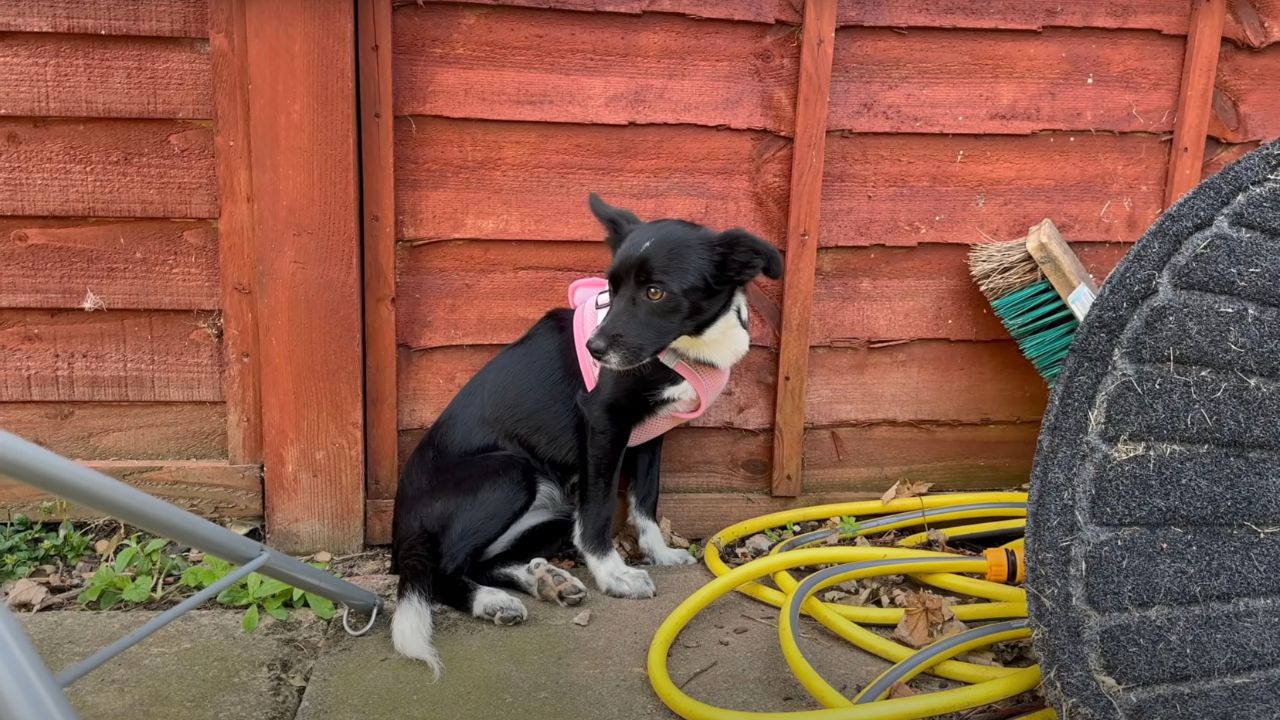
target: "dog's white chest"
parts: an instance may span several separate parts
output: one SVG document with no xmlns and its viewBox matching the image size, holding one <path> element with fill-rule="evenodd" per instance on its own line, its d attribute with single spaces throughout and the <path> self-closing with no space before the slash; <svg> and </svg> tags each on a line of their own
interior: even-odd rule
<svg viewBox="0 0 1280 720">
<path fill-rule="evenodd" d="M 698 396 L 696 391 L 689 382 L 682 380 L 681 381 L 664 389 L 662 394 L 662 398 L 669 403 L 679 406 L 694 405 L 698 402 Z"/>
</svg>

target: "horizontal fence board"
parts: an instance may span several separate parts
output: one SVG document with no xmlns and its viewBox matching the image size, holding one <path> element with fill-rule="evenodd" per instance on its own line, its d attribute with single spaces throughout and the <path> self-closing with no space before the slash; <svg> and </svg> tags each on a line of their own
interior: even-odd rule
<svg viewBox="0 0 1280 720">
<path fill-rule="evenodd" d="M 690 540 L 702 540 L 738 522 L 779 511 L 829 503 L 874 500 L 881 496 L 879 492 L 852 491 L 832 493 L 805 493 L 797 497 L 775 497 L 765 494 L 731 493 L 666 493 L 659 497 L 658 516 L 670 520 L 673 531 Z"/>
<path fill-rule="evenodd" d="M 671 520 L 673 529 L 686 538 L 700 540 L 737 522 L 781 510 L 825 503 L 877 499 L 881 493 L 849 492 L 805 494 L 795 498 L 774 497 L 764 494 L 699 492 L 695 493 L 663 493 L 659 500 L 659 516 Z M 366 542 L 371 545 L 390 544 L 394 499 L 369 499 L 366 504 Z"/>
<path fill-rule="evenodd" d="M 603 12 L 636 15 L 643 13 L 673 13 L 699 18 L 734 20 L 751 22 L 770 23 L 777 21 L 799 23 L 800 16 L 793 0 L 652 0 L 458 0 L 467 4 L 485 6 L 503 6 L 590 12 Z M 394 0 L 393 3 L 402 14 L 424 4 L 454 3 L 455 0 Z M 395 22 L 400 20 L 398 12 Z"/>
<path fill-rule="evenodd" d="M 395 114 L 502 120 L 612 124 L 684 124 L 763 129 L 787 135 L 792 132 L 799 50 L 792 27 L 728 22 L 708 22 L 658 14 L 638 18 L 604 13 L 550 13 L 538 10 L 431 5 L 396 13 L 394 33 Z M 601 42 L 606 38 L 620 38 L 620 42 Z"/>
<path fill-rule="evenodd" d="M 804 487 L 810 491 L 882 491 L 901 478 L 932 483 L 938 491 L 1013 487 L 1028 481 L 1040 424 L 1031 423 L 969 424 L 866 425 L 811 429 L 806 435 Z M 681 426 L 670 431 L 663 442 L 662 492 L 679 493 L 714 492 L 768 492 L 772 442 L 771 432 Z M 403 464 L 426 431 L 418 429 L 399 432 L 399 463 Z"/>
<path fill-rule="evenodd" d="M 820 426 L 886 422 L 1011 422 L 1039 420 L 1046 403 L 1046 386 L 1012 341 L 970 343 L 922 340 L 883 347 L 819 348 L 812 351 L 806 422 Z M 402 353 L 399 372 L 401 430 L 428 427 L 467 380 L 497 352 L 497 347 L 454 347 Z M 772 422 L 776 357 L 771 351 L 756 348 L 734 369 L 728 388 L 704 416 L 691 423 L 696 427 L 722 427 L 755 430 L 768 429 Z"/>
<path fill-rule="evenodd" d="M 595 190 L 611 203 L 632 210 L 642 218 L 675 217 L 722 227 L 740 225 L 778 243 L 784 236 L 791 159 L 789 141 L 766 133 L 680 126 L 641 126 L 619 127 L 404 118 L 396 122 L 396 189 L 399 238 L 410 240 L 471 239 L 512 240 L 600 240 L 604 232 L 587 208 L 587 194 Z"/>
<path fill-rule="evenodd" d="M 865 341 L 886 341 L 911 339 L 990 340 L 1009 338 L 969 275 L 967 260 L 969 246 L 932 244 L 908 248 L 887 247 L 825 248 L 819 252 L 811 336 L 813 345 L 845 345 Z M 1074 249 L 1092 275 L 1101 283 L 1131 246 L 1118 243 L 1077 243 Z"/>
<path fill-rule="evenodd" d="M 221 403 L 25 403 L 0 403 L 0 427 L 69 458 L 81 460 L 118 460 L 226 459 L 227 454 L 227 422 L 225 406 Z"/>
<path fill-rule="evenodd" d="M 218 216 L 212 135 L 209 127 L 178 121 L 140 120 L 41 120 L 0 118 L 0 147 L 4 148 L 0 170 L 0 214 L 31 216 L 210 218 Z"/>
<path fill-rule="evenodd" d="M 0 115 L 103 118 L 174 118 L 201 119 L 211 117 L 213 88 L 208 42 L 202 39 L 136 38 L 84 35 L 11 34 L 2 38 L 4 52 L 0 53 Z"/>
<path fill-rule="evenodd" d="M 663 492 L 768 492 L 772 437 L 766 432 L 725 428 L 711 428 L 680 426 L 668 432 L 664 439 L 661 481 Z M 398 441 L 399 451 L 398 461 L 401 467 L 425 434 L 425 429 L 400 430 Z"/>
<path fill-rule="evenodd" d="M 1280 137 L 1280 45 L 1257 51 L 1239 48 L 1224 43 L 1218 63 L 1209 133 L 1217 138 L 1231 142 L 1270 141 Z M 1280 27 L 1280 17 L 1272 23 Z"/>
<path fill-rule="evenodd" d="M 914 245 L 922 243 L 978 243 L 986 239 L 1007 240 L 1025 235 L 1028 226 L 1050 216 L 1064 235 L 1074 241 L 1137 241 L 1161 211 L 1168 154 L 1168 142 L 1147 134 L 1118 135 L 1081 133 L 1048 133 L 1026 136 L 828 135 L 825 169 L 821 244 L 825 246 L 877 245 Z"/>
<path fill-rule="evenodd" d="M 898 479 L 933 483 L 935 491 L 1013 489 L 1027 482 L 1039 426 L 1035 423 L 982 425 L 881 425 L 812 429 L 805 438 L 805 495 L 793 500 L 767 496 L 772 439 L 769 433 L 722 429 L 679 427 L 668 433 L 663 445 L 661 513 L 673 520 L 678 530 L 690 537 L 702 537 L 742 519 L 788 507 L 813 505 L 838 499 L 876 499 Z M 391 499 L 371 499 L 370 530 L 389 538 Z M 401 432 L 401 461 L 423 435 L 420 430 Z"/>
<path fill-rule="evenodd" d="M 214 314 L 203 312 L 181 312 L 0 310 L 0 401 L 218 401 L 222 400 L 220 322 Z"/>
<path fill-rule="evenodd" d="M 1039 423 L 952 425 L 878 425 L 813 429 L 806 434 L 804 488 L 813 492 L 861 490 L 881 493 L 898 480 L 934 483 L 934 491 L 1012 488 L 1028 482 L 1039 429 Z"/>
<path fill-rule="evenodd" d="M 463 346 L 400 353 L 399 372 L 399 426 L 401 430 L 428 427 L 472 376 L 501 349 L 494 346 Z M 768 427 L 772 420 L 774 399 L 773 378 L 776 373 L 776 354 L 766 349 L 754 349 L 735 367 L 728 384 L 717 400 L 702 417 L 691 422 L 697 427 L 726 427 L 755 430 Z"/>
<path fill-rule="evenodd" d="M 1184 39 L 1148 33 L 1066 30 L 1024 33 L 919 29 L 902 34 L 885 29 L 847 29 L 837 33 L 828 118 L 829 129 L 869 133 L 1028 133 L 1042 130 L 1167 132 L 1172 128 L 1179 85 L 1177 69 L 1181 63 Z"/>
<path fill-rule="evenodd" d="M 839 0 L 837 11 L 837 25 L 844 26 L 911 28 L 947 28 L 1038 31 L 1048 28 L 1092 28 L 1114 30 L 1151 30 L 1170 35 L 1186 35 L 1190 12 L 1186 0 L 1111 0 L 1065 3 L 1060 0 L 1015 0 L 992 4 L 975 3 L 971 0 L 944 0 L 939 2 L 921 3 L 914 0 L 883 0 L 879 3 L 861 0 Z M 1280 39 L 1280 0 L 1249 0 L 1229 3 L 1223 36 L 1248 47 L 1262 47 Z"/>
<path fill-rule="evenodd" d="M 1063 2 L 1059 0 L 1008 0 L 998 3 L 978 4 L 970 0 L 942 0 L 926 3 L 909 0 L 882 0 L 875 2 L 860 0 L 840 0 L 837 4 L 837 24 L 841 26 L 974 28 L 983 29 L 1032 30 L 1056 27 L 1123 29 L 1148 29 L 1170 34 L 1186 34 L 1188 25 L 1188 6 L 1183 0 L 1098 0 L 1087 2 Z"/>
<path fill-rule="evenodd" d="M 122 481 L 187 511 L 203 517 L 223 519 L 242 518 L 260 518 L 263 513 L 263 499 L 260 467 L 255 465 L 231 465 L 217 461 L 189 462 L 99 461 L 83 463 L 91 468 Z M 0 519 L 20 513 L 35 518 L 45 517 L 41 510 L 42 504 L 56 502 L 56 498 L 0 474 Z M 91 520 L 104 517 L 104 513 L 85 507 L 68 505 L 65 512 L 56 512 L 53 517 L 67 517 L 83 520 Z"/>
<path fill-rule="evenodd" d="M 1046 386 L 1012 341 L 977 343 L 922 340 L 883 347 L 821 348 L 811 351 L 806 423 L 823 426 L 891 421 L 904 422 L 986 422 L 1039 420 L 1046 403 Z"/>
<path fill-rule="evenodd" d="M 771 475 L 772 437 L 770 433 L 718 428 L 682 427 L 671 430 L 664 438 L 660 479 L 662 492 L 769 492 Z"/>
<path fill-rule="evenodd" d="M 589 276 L 603 277 L 609 261 L 609 253 L 603 242 L 493 242 L 465 241 L 422 244 L 412 247 L 401 246 L 397 266 L 397 342 L 415 349 L 457 345 L 488 345 L 509 343 L 519 338 L 550 309 L 567 306 L 567 288 L 572 281 Z M 772 346 L 777 340 L 754 307 L 749 315 L 753 345 Z"/>
<path fill-rule="evenodd" d="M 208 33 L 208 0 L 87 0 L 5 0 L 0 6 L 0 31 L 16 31 L 102 35 L 166 36 L 173 37 L 206 37 Z"/>
<path fill-rule="evenodd" d="M 62 220 L 43 218 L 0 218 L 0 307 L 65 308 L 101 307 L 107 309 L 216 309 L 220 306 L 219 267 L 217 230 L 209 221 L 183 222 L 155 220 L 125 221 Z"/>
</svg>

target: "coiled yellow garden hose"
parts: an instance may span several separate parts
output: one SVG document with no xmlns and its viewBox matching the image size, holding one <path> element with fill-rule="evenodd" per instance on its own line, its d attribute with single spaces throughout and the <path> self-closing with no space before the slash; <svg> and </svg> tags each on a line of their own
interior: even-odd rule
<svg viewBox="0 0 1280 720">
<path fill-rule="evenodd" d="M 986 537 L 1016 531 L 1025 525 L 1026 499 L 1025 493 L 964 493 L 903 499 L 831 504 L 783 511 L 737 523 L 708 539 L 703 559 L 716 577 L 680 604 L 659 627 L 648 650 L 647 667 L 652 688 L 669 708 L 686 720 L 916 720 L 991 704 L 1034 689 L 1040 682 L 1040 667 L 1008 668 L 968 663 L 953 658 L 981 647 L 1029 636 L 1025 590 L 993 580 L 1021 581 L 1021 537 L 984 558 L 915 549 L 929 539 L 927 530 L 903 537 L 895 547 L 832 545 L 813 547 L 837 534 L 844 538 L 947 523 L 940 531 L 946 539 Z M 795 712 L 759 712 L 713 707 L 686 694 L 671 680 L 666 658 L 679 633 L 703 609 L 734 590 L 779 609 L 779 640 L 784 658 L 799 682 L 824 708 Z M 883 575 L 908 575 L 917 582 L 986 601 L 950 607 L 958 621 L 993 621 L 917 650 L 868 630 L 863 625 L 897 626 L 906 611 L 899 608 L 862 607 L 820 601 L 812 596 L 831 585 Z M 799 643 L 796 628 L 801 614 L 808 615 L 845 640 L 894 664 L 853 699 L 846 698 L 812 667 Z M 770 529 L 850 515 L 858 522 L 844 533 L 830 528 L 803 534 L 774 545 L 768 554 L 732 569 L 722 560 L 721 550 L 733 542 Z M 961 687 L 925 694 L 883 700 L 893 686 L 925 672 L 965 684 Z M 1052 709 L 1021 716 L 1018 720 L 1054 720 Z M 799 581 L 790 573 L 797 568 L 821 568 Z M 769 577 L 777 589 L 758 582 Z"/>
</svg>

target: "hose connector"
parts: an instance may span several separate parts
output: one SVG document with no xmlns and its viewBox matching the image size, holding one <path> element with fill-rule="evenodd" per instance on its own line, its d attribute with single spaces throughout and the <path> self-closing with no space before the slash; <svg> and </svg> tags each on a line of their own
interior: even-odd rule
<svg viewBox="0 0 1280 720">
<path fill-rule="evenodd" d="M 1025 562 L 1023 548 L 1003 548 L 997 547 L 984 550 L 983 555 L 988 564 L 986 575 L 988 581 L 1011 585 L 1021 585 L 1025 580 Z"/>
</svg>

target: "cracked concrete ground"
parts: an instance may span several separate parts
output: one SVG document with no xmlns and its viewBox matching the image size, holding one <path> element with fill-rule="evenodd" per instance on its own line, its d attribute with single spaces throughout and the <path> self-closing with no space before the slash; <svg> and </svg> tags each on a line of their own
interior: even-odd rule
<svg viewBox="0 0 1280 720">
<path fill-rule="evenodd" d="M 395 655 L 384 617 L 366 637 L 350 638 L 336 624 L 300 621 L 273 624 L 246 636 L 235 611 L 215 610 L 193 612 L 74 685 L 69 695 L 83 720 L 129 720 L 176 717 L 192 720 L 395 720 L 406 718 L 470 719 L 509 716 L 536 718 L 675 718 L 650 690 L 643 663 L 652 632 L 678 603 L 711 577 L 704 567 L 653 569 L 660 597 L 645 601 L 619 600 L 594 592 L 580 608 L 563 608 L 526 599 L 530 617 L 524 625 L 502 629 L 445 609 L 437 613 L 437 644 L 446 666 L 444 679 L 433 685 L 424 666 Z M 777 645 L 774 609 L 735 595 L 712 606 L 678 640 L 669 660 L 672 676 L 693 696 L 717 706 L 756 710 L 796 710 L 816 707 L 789 674 Z M 58 669 L 87 655 L 144 621 L 146 613 L 64 611 L 21 616 L 22 623 L 51 667 Z M 884 665 L 806 623 L 807 648 L 814 664 L 836 685 L 852 689 L 869 681 Z M 585 608 L 593 614 L 587 627 L 574 625 L 573 618 Z"/>
</svg>

